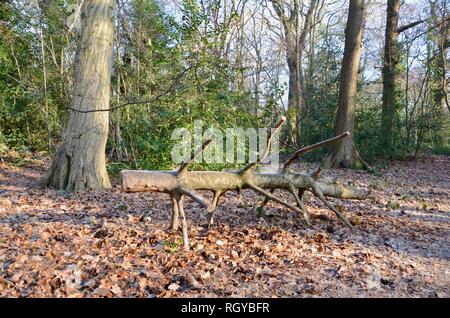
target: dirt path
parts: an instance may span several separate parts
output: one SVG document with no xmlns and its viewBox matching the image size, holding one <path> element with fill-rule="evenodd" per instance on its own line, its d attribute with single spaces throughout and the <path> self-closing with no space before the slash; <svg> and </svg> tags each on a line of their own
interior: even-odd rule
<svg viewBox="0 0 450 318">
<path fill-rule="evenodd" d="M 364 201 L 336 201 L 358 228 L 354 233 L 345 228 L 318 202 L 311 197 L 306 205 L 314 216 L 312 228 L 307 228 L 295 214 L 276 204 L 269 204 L 264 219 L 258 218 L 251 207 L 260 197 L 247 190 L 244 195 L 250 207 L 240 207 L 235 193 L 226 194 L 216 214 L 216 226 L 207 234 L 202 226 L 206 219 L 205 212 L 188 200 L 186 211 L 191 224 L 192 251 L 184 252 L 180 247 L 180 234 L 167 231 L 170 209 L 168 196 L 160 194 L 124 194 L 116 187 L 110 191 L 70 194 L 49 190 L 37 190 L 30 187 L 42 174 L 46 164 L 38 161 L 20 168 L 9 163 L 0 163 L 0 296 L 113 297 L 184 297 L 188 296 L 261 297 L 450 297 L 450 156 L 429 156 L 417 162 L 393 162 L 389 170 L 378 177 L 367 173 L 341 170 L 327 171 L 326 175 L 372 189 L 371 197 Z"/>
</svg>

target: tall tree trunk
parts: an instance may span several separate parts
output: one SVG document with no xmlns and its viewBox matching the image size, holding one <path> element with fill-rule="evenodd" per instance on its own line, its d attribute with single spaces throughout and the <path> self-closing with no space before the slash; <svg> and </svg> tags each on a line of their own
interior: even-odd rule
<svg viewBox="0 0 450 318">
<path fill-rule="evenodd" d="M 345 33 L 345 45 L 343 63 L 341 69 L 340 89 L 339 94 L 337 116 L 335 127 L 336 134 L 341 134 L 346 131 L 350 132 L 350 136 L 335 143 L 323 161 L 324 168 L 339 167 L 362 168 L 365 164 L 361 159 L 353 144 L 353 137 L 357 92 L 358 71 L 361 53 L 362 38 L 364 26 L 364 0 L 350 0 L 349 10 Z"/>
<path fill-rule="evenodd" d="M 447 11 L 446 3 L 444 0 L 441 4 L 441 8 L 436 1 L 430 1 L 431 17 L 432 25 L 440 25 L 436 30 L 432 32 L 432 39 L 436 47 L 436 51 L 433 60 L 433 67 L 435 68 L 433 74 L 433 86 L 432 90 L 433 98 L 433 102 L 437 109 L 437 111 L 445 111 L 446 107 L 450 112 L 450 107 L 447 92 L 447 73 L 446 66 L 448 41 L 450 25 L 449 16 L 445 14 Z M 440 16 L 440 12 L 445 13 Z"/>
<path fill-rule="evenodd" d="M 318 4 L 317 0 L 311 0 L 307 13 L 304 16 L 304 24 L 300 25 L 299 13 L 303 4 L 296 0 L 290 2 L 271 0 L 272 4 L 275 11 L 283 26 L 284 38 L 286 49 L 286 55 L 289 74 L 288 111 L 287 112 L 288 128 L 290 140 L 293 144 L 300 145 L 300 141 L 299 137 L 301 134 L 300 125 L 306 110 L 303 96 L 305 88 L 301 65 L 303 53 L 305 49 L 306 39 L 311 27 L 313 13 Z"/>
<path fill-rule="evenodd" d="M 254 93 L 255 101 L 255 108 L 254 113 L 257 118 L 258 116 L 260 104 L 260 96 L 261 82 L 262 64 L 262 60 L 260 57 L 260 53 L 257 49 L 256 51 L 257 59 L 257 63 L 255 73 L 256 71 L 255 78 L 255 89 Z"/>
<path fill-rule="evenodd" d="M 308 109 L 307 100 L 307 94 L 306 81 L 305 77 L 303 73 L 303 69 L 302 65 L 303 57 L 306 46 L 306 41 L 307 37 L 311 31 L 313 24 L 314 13 L 319 3 L 318 0 L 311 0 L 307 13 L 304 16 L 304 21 L 301 30 L 298 35 L 297 42 L 297 87 L 298 95 L 297 106 L 298 110 L 297 121 L 297 146 L 303 146 L 303 141 L 300 136 L 304 136 L 303 131 L 305 122 L 304 120 L 306 113 Z"/>
<path fill-rule="evenodd" d="M 299 100 L 300 96 L 299 83 L 298 85 L 299 78 L 297 70 L 298 70 L 297 64 L 298 62 L 295 57 L 291 56 L 296 54 L 294 53 L 292 54 L 288 52 L 287 62 L 289 73 L 288 101 L 287 117 L 289 134 L 290 138 L 290 142 L 296 145 L 298 141 L 297 137 L 298 137 L 297 125 L 298 123 L 298 111 L 300 103 Z"/>
<path fill-rule="evenodd" d="M 398 20 L 399 16 L 400 0 L 388 0 L 387 7 L 387 13 L 385 35 L 384 62 L 383 69 L 383 91 L 382 100 L 383 98 L 381 125 L 381 129 L 380 133 L 381 143 L 384 155 L 388 155 L 392 154 L 393 125 L 396 114 L 396 74 L 398 61 L 399 61 L 397 45 L 398 34 Z"/>
<path fill-rule="evenodd" d="M 56 155 L 51 167 L 38 184 L 43 187 L 49 187 L 69 191 L 106 188 L 111 187 L 106 169 L 105 150 L 108 133 L 108 112 L 92 112 L 84 113 L 78 111 L 93 111 L 109 108 L 112 52 L 112 46 L 114 33 L 113 12 L 114 0 L 91 0 L 84 2 L 81 17 L 82 33 L 75 63 L 75 75 L 73 92 L 72 109 L 69 117 L 69 121 L 64 133 L 64 141 Z"/>
</svg>

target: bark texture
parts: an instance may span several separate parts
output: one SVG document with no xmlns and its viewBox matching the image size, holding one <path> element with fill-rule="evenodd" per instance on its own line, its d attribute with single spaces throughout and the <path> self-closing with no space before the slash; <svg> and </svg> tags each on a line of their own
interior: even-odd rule
<svg viewBox="0 0 450 318">
<path fill-rule="evenodd" d="M 382 97 L 383 101 L 382 109 L 381 128 L 380 134 L 381 140 L 382 150 L 385 155 L 391 154 L 392 150 L 393 126 L 396 113 L 396 86 L 397 66 L 399 59 L 397 45 L 399 32 L 398 31 L 398 24 L 400 4 L 400 0 L 388 0 L 387 7 L 387 13 L 385 35 L 384 62 L 383 67 L 383 93 Z"/>
<path fill-rule="evenodd" d="M 446 108 L 450 112 L 450 106 L 447 89 L 448 84 L 447 81 L 447 65 L 448 61 L 447 56 L 447 48 L 449 47 L 450 23 L 450 17 L 448 13 L 447 6 L 445 2 L 438 4 L 437 1 L 430 1 L 431 15 L 431 22 L 435 25 L 440 25 L 432 34 L 432 39 L 436 47 L 436 51 L 432 62 L 434 67 L 433 78 L 433 86 L 432 90 L 433 96 L 433 101 L 438 111 L 444 112 Z M 440 16 L 439 12 L 443 12 L 442 16 Z"/>
<path fill-rule="evenodd" d="M 344 57 L 341 70 L 341 75 L 336 124 L 335 129 L 336 136 L 346 131 L 350 132 L 350 136 L 335 143 L 323 161 L 324 168 L 339 167 L 361 168 L 366 165 L 360 157 L 354 146 L 353 139 L 354 123 L 356 106 L 358 73 L 361 51 L 364 23 L 364 11 L 365 9 L 364 0 L 350 0 L 349 12 L 345 32 L 345 42 Z"/>
<path fill-rule="evenodd" d="M 53 164 L 39 183 L 40 187 L 49 187 L 69 191 L 76 191 L 90 189 L 109 188 L 110 184 L 106 169 L 105 149 L 108 135 L 108 112 L 98 112 L 82 113 L 75 110 L 85 111 L 109 109 L 112 50 L 112 45 L 114 32 L 113 13 L 114 0 L 91 0 L 84 2 L 81 15 L 81 23 L 82 27 L 80 42 L 75 63 L 75 74 L 72 105 L 68 123 L 64 133 L 64 140 L 54 158 Z"/>
</svg>

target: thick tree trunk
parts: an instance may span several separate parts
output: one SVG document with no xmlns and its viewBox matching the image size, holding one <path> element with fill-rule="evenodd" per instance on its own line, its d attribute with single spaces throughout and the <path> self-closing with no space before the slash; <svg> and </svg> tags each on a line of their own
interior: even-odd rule
<svg viewBox="0 0 450 318">
<path fill-rule="evenodd" d="M 383 69 L 383 100 L 381 124 L 381 129 L 380 134 L 382 150 L 385 155 L 388 155 L 392 153 L 393 124 L 396 114 L 396 75 L 398 60 L 397 40 L 398 38 L 398 22 L 399 16 L 400 0 L 388 0 L 387 7 L 387 13 L 385 35 L 384 62 Z"/>
<path fill-rule="evenodd" d="M 353 137 L 357 92 L 358 71 L 361 53 L 361 48 L 364 24 L 364 0 L 350 0 L 350 5 L 347 23 L 345 33 L 345 42 L 344 57 L 341 70 L 341 77 L 337 116 L 335 127 L 336 136 L 346 131 L 350 131 L 350 136 L 335 143 L 323 161 L 323 166 L 327 168 L 336 167 L 341 167 L 362 168 L 365 164 L 361 159 L 353 144 Z"/>
<path fill-rule="evenodd" d="M 84 2 L 81 17 L 82 33 L 75 63 L 75 74 L 72 105 L 68 124 L 65 130 L 63 143 L 56 155 L 51 167 L 39 183 L 43 187 L 49 187 L 69 191 L 76 191 L 90 189 L 109 188 L 110 184 L 106 169 L 105 150 L 108 132 L 108 112 L 91 112 L 85 113 L 76 111 L 93 111 L 109 108 L 110 94 L 110 84 L 113 36 L 114 35 L 113 16 L 114 0 L 93 0 Z"/>
</svg>

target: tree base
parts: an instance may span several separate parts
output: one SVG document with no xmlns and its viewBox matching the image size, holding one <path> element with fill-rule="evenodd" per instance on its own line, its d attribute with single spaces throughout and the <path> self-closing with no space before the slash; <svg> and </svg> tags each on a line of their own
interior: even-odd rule
<svg viewBox="0 0 450 318">
<path fill-rule="evenodd" d="M 93 159 L 92 155 L 86 155 L 78 152 L 75 156 L 71 156 L 66 150 L 66 149 L 63 145 L 57 153 L 51 166 L 42 178 L 37 184 L 37 187 L 42 188 L 50 188 L 72 192 L 88 190 L 96 190 L 110 188 L 111 186 L 106 170 L 105 164 L 100 163 Z"/>
<path fill-rule="evenodd" d="M 334 147 L 330 150 L 322 161 L 321 166 L 326 169 L 337 168 L 363 169 L 369 171 L 373 171 L 373 168 L 366 162 L 362 158 L 359 153 L 353 145 L 350 151 L 345 151 L 345 149 L 338 147 Z"/>
</svg>

